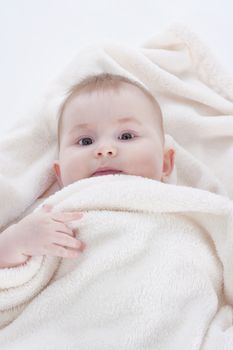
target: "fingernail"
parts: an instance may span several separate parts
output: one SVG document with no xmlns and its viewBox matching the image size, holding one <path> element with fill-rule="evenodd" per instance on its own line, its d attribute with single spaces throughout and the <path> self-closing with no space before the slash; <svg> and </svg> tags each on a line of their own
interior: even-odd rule
<svg viewBox="0 0 233 350">
<path fill-rule="evenodd" d="M 68 212 L 69 215 L 77 217 L 78 215 L 78 217 L 82 217 L 83 215 L 83 213 L 75 212 Z"/>
<path fill-rule="evenodd" d="M 50 211 L 52 208 L 53 207 L 49 204 L 43 204 L 42 207 L 42 209 L 46 211 Z"/>
<path fill-rule="evenodd" d="M 79 249 L 82 253 L 85 248 L 86 246 L 82 241 L 81 243 L 80 241 L 81 245 Z"/>
<path fill-rule="evenodd" d="M 83 213 L 79 213 L 79 212 L 74 215 L 77 215 L 80 217 L 83 217 L 84 214 Z"/>
</svg>

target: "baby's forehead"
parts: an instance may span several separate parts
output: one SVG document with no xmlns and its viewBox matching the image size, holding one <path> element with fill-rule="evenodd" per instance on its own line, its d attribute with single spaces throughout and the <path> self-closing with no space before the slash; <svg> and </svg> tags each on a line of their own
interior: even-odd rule
<svg viewBox="0 0 233 350">
<path fill-rule="evenodd" d="M 64 125 L 69 126 L 73 124 L 80 124 L 82 125 L 90 123 L 94 124 L 105 120 L 108 124 L 127 123 L 136 123 L 141 124 L 150 123 L 154 123 L 159 114 L 150 101 L 141 101 L 140 96 L 129 95 L 130 97 L 125 93 L 118 95 L 107 91 L 101 96 L 97 93 L 94 98 L 83 94 L 81 95 L 77 95 L 66 109 L 63 116 Z"/>
<path fill-rule="evenodd" d="M 142 100 L 144 104 L 152 106 L 156 113 L 162 115 L 160 107 L 158 103 L 154 97 L 147 91 L 132 84 L 124 82 L 120 82 L 118 85 L 114 86 L 86 87 L 79 90 L 74 91 L 65 101 L 62 108 L 62 115 L 66 114 L 67 110 L 74 109 L 77 105 L 77 108 L 82 108 L 90 110 L 92 101 L 96 106 L 107 103 L 105 104 L 111 103 L 117 109 L 120 102 L 122 108 L 127 108 L 128 104 L 127 105 L 128 100 L 132 104 L 138 105 Z"/>
<path fill-rule="evenodd" d="M 155 122 L 156 128 L 163 128 L 162 114 L 158 103 L 154 97 L 148 92 L 133 84 L 125 82 L 120 82 L 115 86 L 103 86 L 97 87 L 91 86 L 78 89 L 69 95 L 65 102 L 63 106 L 62 112 L 60 116 L 58 129 L 60 134 L 61 128 L 64 132 L 64 125 L 66 129 L 73 126 L 74 120 L 76 123 L 76 114 L 72 119 L 66 112 L 70 111 L 71 106 L 74 110 L 75 103 L 79 104 L 82 100 L 84 108 L 90 106 L 91 101 L 93 96 L 95 97 L 95 103 L 99 99 L 100 103 L 105 103 L 102 101 L 110 101 L 110 96 L 117 96 L 117 101 L 122 98 L 126 101 L 128 95 L 132 102 L 132 96 L 137 95 L 135 98 L 137 102 L 138 101 L 146 97 L 148 104 L 153 105 L 154 114 L 153 122 Z M 85 118 L 82 118 L 82 113 L 81 115 L 77 113 L 78 118 L 77 118 L 80 123 L 85 123 Z M 145 124 L 147 122 L 142 120 L 140 121 Z"/>
</svg>

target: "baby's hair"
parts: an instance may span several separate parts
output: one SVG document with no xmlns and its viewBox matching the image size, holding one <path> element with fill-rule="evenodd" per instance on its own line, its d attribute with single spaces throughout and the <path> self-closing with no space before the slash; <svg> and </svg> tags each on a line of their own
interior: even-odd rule
<svg viewBox="0 0 233 350">
<path fill-rule="evenodd" d="M 121 87 L 123 83 L 127 83 L 135 86 L 139 88 L 150 100 L 153 104 L 155 108 L 156 114 L 156 118 L 158 122 L 159 131 L 161 138 L 163 146 L 164 144 L 164 131 L 162 113 L 159 104 L 151 93 L 139 83 L 124 76 L 107 73 L 103 73 L 101 74 L 88 76 L 80 82 L 74 85 L 68 90 L 66 99 L 60 107 L 58 114 L 58 125 L 57 129 L 58 143 L 58 149 L 60 149 L 60 140 L 62 124 L 62 118 L 64 110 L 67 104 L 72 98 L 75 94 L 84 92 L 88 92 L 90 93 L 94 91 L 112 89 L 117 89 Z"/>
</svg>

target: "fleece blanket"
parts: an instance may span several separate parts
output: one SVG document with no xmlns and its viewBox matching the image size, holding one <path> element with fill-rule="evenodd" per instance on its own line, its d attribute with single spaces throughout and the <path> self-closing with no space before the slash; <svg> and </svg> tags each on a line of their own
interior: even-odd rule
<svg viewBox="0 0 233 350">
<path fill-rule="evenodd" d="M 225 197 L 189 187 L 167 184 L 137 176 L 119 174 L 103 176 L 81 180 L 66 187 L 49 198 L 45 203 L 52 204 L 54 212 L 75 210 L 84 211 L 84 218 L 70 223 L 70 227 L 78 229 L 80 238 L 86 243 L 87 247 L 83 255 L 74 260 L 52 257 L 32 257 L 28 264 L 20 269 L 8 269 L 0 271 L 0 317 L 1 321 L 0 342 L 0 350 L 32 349 L 36 350 L 79 349 L 85 350 L 90 349 L 162 349 L 166 350 L 183 349 L 232 349 L 233 339 L 232 319 L 233 315 L 233 218 L 233 203 Z"/>
<path fill-rule="evenodd" d="M 233 291 L 233 203 L 229 199 L 206 191 L 163 183 L 138 176 L 120 175 L 103 176 L 81 180 L 66 187 L 49 198 L 44 202 L 53 205 L 53 212 L 77 210 L 85 213 L 81 220 L 71 222 L 70 227 L 78 229 L 80 238 L 88 245 L 83 255 L 74 260 L 47 256 L 31 258 L 27 264 L 19 269 L 0 270 L 0 318 L 1 322 L 0 341 L 0 349 L 5 350 L 32 349 L 36 350 L 79 349 L 162 349 L 166 350 L 183 349 L 232 349 L 233 339 L 232 317 Z"/>
<path fill-rule="evenodd" d="M 54 210 L 78 209 L 86 211 L 81 232 L 89 248 L 71 268 L 70 262 L 49 257 L 32 257 L 23 267 L 0 270 L 0 349 L 41 348 L 71 349 L 79 345 L 81 349 L 116 348 L 151 349 L 156 344 L 157 349 L 182 348 L 184 339 L 190 339 L 190 349 L 217 349 L 232 348 L 231 235 L 231 201 L 233 197 L 232 175 L 233 163 L 233 81 L 216 61 L 213 55 L 198 37 L 186 27 L 176 25 L 147 41 L 141 47 L 133 47 L 112 43 L 88 47 L 81 50 L 46 90 L 35 106 L 31 107 L 6 136 L 0 140 L 0 232 L 16 220 L 45 193 L 53 196 L 47 199 L 55 204 Z M 60 106 L 66 98 L 69 88 L 89 75 L 105 72 L 120 74 L 137 81 L 153 94 L 161 106 L 166 136 L 166 147 L 173 146 L 176 155 L 174 173 L 163 183 L 124 175 L 85 179 L 59 191 L 52 167 L 53 160 L 58 158 L 57 137 L 57 119 Z"/>
</svg>

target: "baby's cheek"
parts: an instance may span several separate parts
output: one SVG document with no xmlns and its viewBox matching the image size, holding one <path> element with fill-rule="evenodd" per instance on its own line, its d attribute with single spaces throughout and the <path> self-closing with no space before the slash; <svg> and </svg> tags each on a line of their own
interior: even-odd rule
<svg viewBox="0 0 233 350">
<path fill-rule="evenodd" d="M 64 163 L 61 170 L 61 178 L 64 186 L 65 186 L 73 182 L 74 182 L 74 177 L 76 172 L 75 171 L 75 167 L 72 163 L 68 162 L 64 162 Z"/>
<path fill-rule="evenodd" d="M 138 169 L 140 173 L 137 175 L 139 175 L 154 179 L 159 180 L 161 179 L 163 162 L 160 156 L 158 156 L 155 154 L 151 152 L 147 152 L 147 154 L 143 154 L 145 155 L 139 159 L 138 165 Z"/>
</svg>

